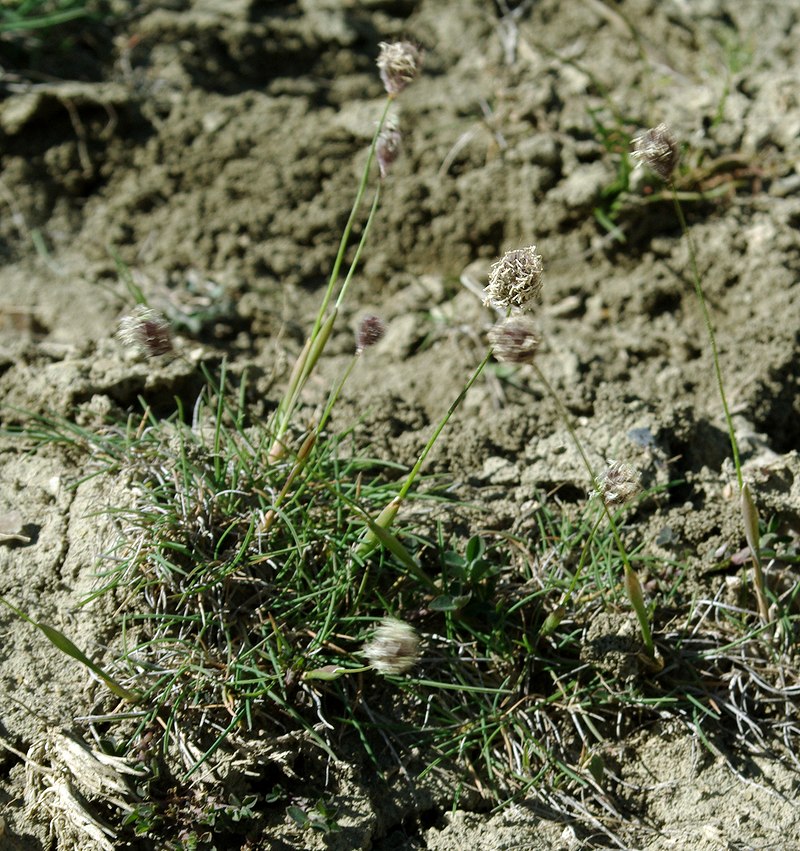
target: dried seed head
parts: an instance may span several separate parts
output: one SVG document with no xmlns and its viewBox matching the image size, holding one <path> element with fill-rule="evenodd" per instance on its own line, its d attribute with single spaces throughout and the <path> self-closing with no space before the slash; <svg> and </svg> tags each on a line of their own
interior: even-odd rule
<svg viewBox="0 0 800 851">
<path fill-rule="evenodd" d="M 356 332 L 356 353 L 359 354 L 365 349 L 377 344 L 384 336 L 386 329 L 385 323 L 378 317 L 374 315 L 367 315 L 361 319 Z"/>
<path fill-rule="evenodd" d="M 422 64 L 423 52 L 416 44 L 405 41 L 390 43 L 383 42 L 379 45 L 380 51 L 377 61 L 381 79 L 387 92 L 391 97 L 395 97 L 418 76 Z"/>
<path fill-rule="evenodd" d="M 385 178 L 390 168 L 399 156 L 401 152 L 401 143 L 402 137 L 400 132 L 395 123 L 387 121 L 377 140 L 375 153 L 378 164 L 381 179 Z"/>
<path fill-rule="evenodd" d="M 489 340 L 492 347 L 494 356 L 498 361 L 517 364 L 529 363 L 533 360 L 541 342 L 541 338 L 532 321 L 522 316 L 516 316 L 504 320 L 495 324 L 489 332 Z"/>
<path fill-rule="evenodd" d="M 630 465 L 623 462 L 608 460 L 609 467 L 598 477 L 599 492 L 607 507 L 615 507 L 631 501 L 641 490 L 641 474 Z"/>
<path fill-rule="evenodd" d="M 125 316 L 120 320 L 117 337 L 124 345 L 136 347 L 145 357 L 152 357 L 169 353 L 173 348 L 170 325 L 167 320 L 159 311 L 140 304 L 134 310 L 131 314 Z"/>
<path fill-rule="evenodd" d="M 371 641 L 363 646 L 363 652 L 372 668 L 383 674 L 401 674 L 412 668 L 419 658 L 419 637 L 415 629 L 403 621 L 393 618 L 385 618 L 380 622 Z"/>
<path fill-rule="evenodd" d="M 542 288 L 542 276 L 543 272 L 542 257 L 536 253 L 535 246 L 509 251 L 493 265 L 489 275 L 489 283 L 484 290 L 484 304 L 490 304 L 498 310 L 506 310 L 510 308 L 524 309 L 539 296 Z"/>
<path fill-rule="evenodd" d="M 646 131 L 635 138 L 633 142 L 632 156 L 641 163 L 645 164 L 654 172 L 665 181 L 669 180 L 679 160 L 679 151 L 677 141 L 668 126 L 663 123 Z"/>
</svg>

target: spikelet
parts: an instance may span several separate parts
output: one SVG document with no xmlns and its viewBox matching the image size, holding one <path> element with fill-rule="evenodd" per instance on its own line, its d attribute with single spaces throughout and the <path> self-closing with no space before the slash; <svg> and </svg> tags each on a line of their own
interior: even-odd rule
<svg viewBox="0 0 800 851">
<path fill-rule="evenodd" d="M 534 358 L 541 342 L 541 337 L 532 321 L 523 316 L 513 316 L 495 324 L 489 332 L 489 340 L 492 347 L 494 356 L 498 361 L 516 364 L 530 363 Z"/>
<path fill-rule="evenodd" d="M 517 309 L 523 310 L 541 294 L 543 268 L 541 255 L 537 254 L 534 245 L 530 247 L 508 251 L 503 257 L 492 266 L 489 277 L 489 283 L 484 290 L 484 304 L 489 304 L 499 310 Z"/>
<path fill-rule="evenodd" d="M 384 87 L 390 97 L 395 97 L 414 81 L 420 72 L 423 56 L 421 48 L 411 42 L 404 41 L 389 43 L 383 42 L 379 44 L 380 52 L 377 60 L 377 64 Z"/>
<path fill-rule="evenodd" d="M 609 460 L 607 469 L 598 478 L 598 486 L 601 497 L 608 507 L 615 507 L 625 504 L 635 498 L 642 489 L 641 482 L 641 474 L 630 465 L 619 461 Z"/>
<path fill-rule="evenodd" d="M 633 142 L 632 156 L 641 163 L 646 165 L 664 181 L 669 181 L 679 159 L 679 151 L 677 142 L 669 127 L 663 123 L 646 131 L 635 138 Z"/>
<path fill-rule="evenodd" d="M 382 674 L 401 674 L 412 668 L 419 659 L 419 637 L 415 629 L 405 622 L 388 616 L 380 622 L 372 639 L 363 648 L 363 652 L 372 668 Z"/>
</svg>

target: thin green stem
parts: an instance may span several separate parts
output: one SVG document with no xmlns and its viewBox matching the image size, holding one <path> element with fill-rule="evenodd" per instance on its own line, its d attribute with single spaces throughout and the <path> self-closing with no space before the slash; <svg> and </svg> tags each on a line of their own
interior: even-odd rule
<svg viewBox="0 0 800 851">
<path fill-rule="evenodd" d="M 724 386 L 715 334 L 703 289 L 697 263 L 696 252 L 674 184 L 671 186 L 673 203 L 683 236 L 687 242 L 694 289 L 699 303 L 710 342 L 717 385 L 723 408 L 729 435 L 729 438 L 740 492 L 744 484 L 737 441 Z"/>
<path fill-rule="evenodd" d="M 323 351 L 332 330 L 332 326 L 356 269 L 371 228 L 380 199 L 380 183 L 376 190 L 371 209 L 363 230 L 352 262 L 332 312 L 322 325 L 315 327 L 299 357 L 288 388 L 289 392 L 282 402 L 283 407 L 275 431 L 275 439 L 278 443 L 287 430 L 293 412 L 303 388 Z"/>
<path fill-rule="evenodd" d="M 329 338 L 339 310 L 334 308 L 316 334 L 308 339 L 293 370 L 289 385 L 276 413 L 276 423 L 273 429 L 273 442 L 269 455 L 269 461 L 272 462 L 280 458 L 285 454 L 286 448 L 283 442 L 283 437 L 287 430 L 294 410 L 302 390 L 307 380 L 314 368 Z"/>
<path fill-rule="evenodd" d="M 452 402 L 445 415 L 434 430 L 397 495 L 396 499 L 402 501 L 409 491 L 428 455 L 452 416 L 463 401 L 469 391 L 483 371 L 492 356 L 492 350 L 489 349 L 483 359 L 474 371 L 470 378 L 454 401 Z"/>
<path fill-rule="evenodd" d="M 451 404 L 446 413 L 437 425 L 397 494 L 376 518 L 375 523 L 383 528 L 388 528 L 392 523 L 400 506 L 413 484 L 428 455 L 451 418 L 483 371 L 492 356 L 492 349 L 490 348 L 458 395 Z M 375 549 L 379 542 L 377 537 L 373 531 L 368 529 L 356 551 L 359 556 L 366 557 Z"/>
<path fill-rule="evenodd" d="M 352 372 L 356 364 L 360 358 L 361 352 L 357 351 L 351 359 L 345 371 L 337 384 L 331 392 L 328 401 L 318 424 L 315 429 L 317 436 L 321 433 L 325 426 L 339 397 L 342 389 Z"/>
<path fill-rule="evenodd" d="M 581 574 L 587 560 L 589 551 L 589 545 L 594 538 L 604 515 L 600 513 L 589 533 L 588 537 L 583 546 L 579 563 L 568 588 L 563 597 L 560 605 L 565 608 L 571 599 L 577 585 L 578 580 Z"/>
<path fill-rule="evenodd" d="M 337 309 L 341 306 L 360 259 L 361 254 L 371 228 L 379 202 L 382 184 L 380 181 L 377 186 L 372 205 L 353 260 L 341 289 L 335 305 Z"/>
<path fill-rule="evenodd" d="M 343 375 L 330 394 L 324 410 L 319 422 L 306 437 L 297 455 L 294 466 L 283 487 L 274 500 L 269 516 L 279 508 L 282 504 L 300 473 L 304 470 L 311 456 L 311 451 L 325 426 L 344 385 L 358 360 L 359 352 L 351 360 Z"/>
<path fill-rule="evenodd" d="M 641 592 L 641 587 L 636 573 L 631 564 L 617 525 L 611 512 L 603 499 L 598 479 L 568 414 L 556 391 L 545 377 L 535 361 L 532 365 L 539 380 L 555 403 L 560 417 L 566 427 L 590 477 L 593 489 L 600 499 L 619 553 L 623 562 L 625 578 L 625 588 L 640 625 L 643 641 L 647 655 L 654 659 L 655 650 L 648 618 Z"/>
<path fill-rule="evenodd" d="M 285 450 L 282 439 L 287 430 L 300 393 L 313 370 L 330 333 L 331 316 L 326 319 L 326 313 L 334 294 L 340 275 L 350 237 L 368 182 L 378 140 L 388 115 L 392 100 L 388 98 L 373 136 L 354 202 L 340 240 L 339 246 L 326 289 L 309 336 L 295 364 L 288 384 L 274 417 L 273 442 L 269 457 L 271 462 L 281 457 Z M 379 203 L 381 184 L 379 181 L 371 209 L 352 262 L 334 308 L 334 316 L 341 305 L 358 263 Z M 320 345 L 316 345 L 321 334 L 325 335 Z"/>
<path fill-rule="evenodd" d="M 603 506 L 619 552 L 623 560 L 624 572 L 624 585 L 629 599 L 639 622 L 646 653 L 651 659 L 655 657 L 655 649 L 648 616 L 638 575 L 631 564 L 623 543 L 615 520 L 607 505 L 603 502 Z"/>
<path fill-rule="evenodd" d="M 323 325 L 316 326 L 299 357 L 289 385 L 290 392 L 284 398 L 285 403 L 275 430 L 275 439 L 278 443 L 287 430 L 293 412 L 303 388 L 323 351 L 332 330 L 332 326 L 356 269 L 371 228 L 380 199 L 380 183 L 376 190 L 371 209 L 363 230 L 352 262 L 332 312 Z"/>
<path fill-rule="evenodd" d="M 726 422 L 737 479 L 746 538 L 754 564 L 754 587 L 759 614 L 765 624 L 770 622 L 769 609 L 759 548 L 758 527 L 758 515 L 754 500 L 744 480 L 740 458 L 738 444 L 724 386 L 715 334 L 704 293 L 697 263 L 695 247 L 674 184 L 671 185 L 673 203 L 680 226 L 688 247 L 693 283 L 697 299 L 700 305 L 711 347 L 715 376 Z"/>
<path fill-rule="evenodd" d="M 378 140 L 391 107 L 392 99 L 388 97 L 384 109 L 373 136 L 364 170 L 363 171 L 355 199 L 349 217 L 342 234 L 336 258 L 333 265 L 326 291 L 319 309 L 315 323 L 311 333 L 312 340 L 320 326 L 336 286 L 354 222 L 366 188 Z"/>
<path fill-rule="evenodd" d="M 561 622 L 566 614 L 568 605 L 577 586 L 578 580 L 585 566 L 590 550 L 590 545 L 604 516 L 601 511 L 592 527 L 583 545 L 578 566 L 567 590 L 564 594 L 560 603 L 546 618 L 539 631 L 539 636 L 543 637 L 552 634 Z"/>
<path fill-rule="evenodd" d="M 591 479 L 593 491 L 600 493 L 599 483 L 592 466 L 583 448 L 582 443 L 577 434 L 572 424 L 571 419 L 558 394 L 547 379 L 537 364 L 533 361 L 532 366 L 538 379 L 544 387 L 556 405 L 558 412 L 560 418 L 566 427 L 574 444 L 580 455 L 583 463 Z"/>
</svg>

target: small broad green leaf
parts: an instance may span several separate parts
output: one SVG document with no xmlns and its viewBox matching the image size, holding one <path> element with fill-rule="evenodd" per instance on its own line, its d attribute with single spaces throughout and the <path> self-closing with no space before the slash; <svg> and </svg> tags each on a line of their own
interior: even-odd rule
<svg viewBox="0 0 800 851">
<path fill-rule="evenodd" d="M 468 579 L 471 583 L 478 583 L 488 577 L 494 576 L 500 571 L 497 567 L 492 565 L 484 559 L 480 559 L 471 563 Z"/>
<path fill-rule="evenodd" d="M 476 535 L 469 539 L 468 543 L 467 543 L 465 555 L 468 562 L 474 562 L 483 556 L 485 549 L 485 542 L 480 536 Z"/>
<path fill-rule="evenodd" d="M 306 828 L 311 825 L 311 821 L 305 811 L 299 807 L 294 805 L 289 805 L 286 810 L 287 814 L 300 826 Z"/>
<path fill-rule="evenodd" d="M 464 558 L 454 551 L 447 551 L 444 555 L 444 562 L 448 567 L 459 568 L 463 568 L 466 563 Z"/>
<path fill-rule="evenodd" d="M 273 786 L 272 790 L 265 795 L 264 798 L 265 803 L 274 803 L 286 798 L 287 794 L 286 790 L 278 783 Z"/>
<path fill-rule="evenodd" d="M 464 607 L 470 600 L 472 594 L 468 593 L 461 595 L 454 595 L 442 594 L 433 599 L 429 606 L 432 611 L 457 611 Z"/>
</svg>

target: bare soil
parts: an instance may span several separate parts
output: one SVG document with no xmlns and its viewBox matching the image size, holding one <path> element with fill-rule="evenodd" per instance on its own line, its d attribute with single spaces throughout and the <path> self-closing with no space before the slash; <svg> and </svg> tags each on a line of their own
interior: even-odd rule
<svg viewBox="0 0 800 851">
<path fill-rule="evenodd" d="M 650 177 L 638 171 L 631 176 L 631 193 L 613 209 L 620 157 L 613 140 L 666 120 L 685 146 L 681 191 L 718 337 L 721 361 L 747 474 L 756 487 L 760 513 L 789 535 L 799 533 L 800 173 L 800 13 L 787 2 L 540 0 L 507 14 L 483 0 L 316 0 L 271 4 L 248 0 L 174 0 L 168 3 L 119 4 L 113 24 L 80 29 L 70 51 L 42 56 L 34 69 L 4 65 L 0 85 L 0 397 L 5 425 L 20 420 L 19 410 L 73 417 L 88 427 L 139 409 L 138 397 L 166 412 L 176 395 L 190 404 L 199 387 L 196 362 L 249 370 L 265 414 L 273 407 L 312 318 L 336 251 L 384 96 L 374 65 L 379 41 L 412 36 L 426 47 L 425 74 L 397 100 L 404 139 L 342 321 L 306 403 L 313 411 L 349 356 L 357 316 L 377 312 L 389 325 L 388 337 L 357 367 L 332 424 L 342 428 L 360 417 L 359 440 L 380 456 L 410 463 L 484 351 L 484 333 L 495 318 L 476 295 L 492 261 L 508 249 L 535 243 L 546 264 L 540 366 L 569 408 L 595 464 L 622 458 L 642 468 L 645 485 L 679 483 L 637 509 L 648 553 L 688 565 L 688 587 L 699 597 L 732 592 L 739 572 L 711 570 L 744 547 L 730 450 L 687 252 L 668 197 L 637 204 Z M 666 720 L 607 743 L 616 780 L 606 810 L 566 824 L 535 795 L 495 811 L 452 770 L 414 781 L 425 755 L 383 786 L 356 759 L 327 768 L 341 831 L 327 835 L 301 831 L 281 815 L 257 848 L 382 849 L 800 849 L 800 766 L 780 741 L 760 752 L 711 751 L 685 727 Z M 93 478 L 74 488 L 84 471 L 67 452 L 4 438 L 0 450 L 0 532 L 0 567 L 0 593 L 38 620 L 59 627 L 94 658 L 112 658 L 117 637 L 111 601 L 78 606 L 93 586 L 97 558 L 113 541 L 114 527 L 98 515 L 115 500 L 114 484 Z M 473 528 L 536 534 L 529 512 L 541 492 L 578 505 L 586 494 L 586 475 L 547 396 L 523 367 L 510 385 L 490 375 L 474 388 L 433 454 L 429 469 L 450 477 L 465 498 L 482 506 Z M 0 612 L 0 737 L 23 754 L 44 730 L 73 725 L 107 700 L 101 686 L 5 609 Z M 133 359 L 114 337 L 119 317 L 133 305 L 114 256 L 125 264 L 150 301 L 181 320 L 184 359 L 163 365 Z M 30 822 L 21 803 L 27 782 L 22 757 L 0 747 L 0 849 L 51 849 L 48 824 Z M 615 214 L 616 239 L 598 223 L 597 208 Z M 796 567 L 789 566 L 781 582 L 796 585 Z M 84 839 L 59 849 L 99 847 Z"/>
</svg>

